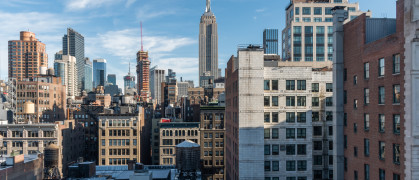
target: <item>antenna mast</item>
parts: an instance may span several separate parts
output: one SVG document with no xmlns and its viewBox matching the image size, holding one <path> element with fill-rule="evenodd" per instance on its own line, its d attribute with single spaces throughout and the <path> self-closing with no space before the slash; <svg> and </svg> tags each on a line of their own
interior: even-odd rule
<svg viewBox="0 0 419 180">
<path fill-rule="evenodd" d="M 141 51 L 143 51 L 143 39 L 142 26 L 142 21 L 140 22 L 141 32 Z"/>
</svg>

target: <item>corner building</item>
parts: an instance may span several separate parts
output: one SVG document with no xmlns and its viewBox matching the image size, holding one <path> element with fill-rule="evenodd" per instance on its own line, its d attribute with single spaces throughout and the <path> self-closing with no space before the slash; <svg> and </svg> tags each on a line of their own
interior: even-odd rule
<svg viewBox="0 0 419 180">
<path fill-rule="evenodd" d="M 226 179 L 304 180 L 309 179 L 327 179 L 333 175 L 333 159 L 332 154 L 333 146 L 332 79 L 331 62 L 325 62 L 318 63 L 308 62 L 266 61 L 261 48 L 250 46 L 238 49 L 238 57 L 232 57 L 228 63 L 226 74 L 226 157 Z"/>
<path fill-rule="evenodd" d="M 348 11 L 350 18 L 344 22 L 348 22 L 363 13 L 359 9 L 359 3 L 349 3 L 348 0 L 290 0 L 290 4 L 286 9 L 286 26 L 282 32 L 282 59 L 290 61 L 314 61 L 318 62 L 327 61 L 332 61 L 333 57 L 333 25 L 332 8 L 336 6 L 345 6 Z M 371 16 L 371 13 L 367 11 L 367 16 Z"/>
<path fill-rule="evenodd" d="M 344 115 L 344 173 L 345 179 L 366 179 L 377 180 L 392 179 L 396 180 L 405 179 L 405 159 L 404 154 L 405 145 L 404 141 L 405 133 L 404 102 L 405 90 L 404 35 L 404 22 L 403 11 L 404 0 L 398 0 L 397 5 L 397 19 L 379 18 L 369 18 L 364 14 L 343 26 L 343 35 L 344 78 L 339 80 L 343 81 Z"/>
</svg>

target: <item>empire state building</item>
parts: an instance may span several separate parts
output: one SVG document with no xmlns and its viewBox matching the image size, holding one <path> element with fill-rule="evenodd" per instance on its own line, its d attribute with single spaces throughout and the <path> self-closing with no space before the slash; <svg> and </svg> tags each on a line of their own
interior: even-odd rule
<svg viewBox="0 0 419 180">
<path fill-rule="evenodd" d="M 210 79 L 214 80 L 218 78 L 219 74 L 218 63 L 218 36 L 216 19 L 215 15 L 211 11 L 211 1 L 207 0 L 206 4 L 206 8 L 205 12 L 201 17 L 199 29 L 199 83 L 200 87 L 204 87 L 208 85 L 208 80 Z"/>
</svg>

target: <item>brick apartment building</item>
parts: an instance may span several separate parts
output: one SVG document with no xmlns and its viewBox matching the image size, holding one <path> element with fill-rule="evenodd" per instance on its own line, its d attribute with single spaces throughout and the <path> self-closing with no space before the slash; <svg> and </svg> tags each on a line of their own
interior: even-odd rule
<svg viewBox="0 0 419 180">
<path fill-rule="evenodd" d="M 368 18 L 364 14 L 344 25 L 343 30 L 344 36 L 343 40 L 344 72 L 343 86 L 344 122 L 344 175 L 345 179 L 354 179 L 377 180 L 392 179 L 396 180 L 405 179 L 404 168 L 405 170 L 404 143 L 405 130 L 404 123 L 404 76 L 405 72 L 404 57 L 404 0 L 398 0 L 397 5 L 397 19 L 379 18 Z"/>
</svg>

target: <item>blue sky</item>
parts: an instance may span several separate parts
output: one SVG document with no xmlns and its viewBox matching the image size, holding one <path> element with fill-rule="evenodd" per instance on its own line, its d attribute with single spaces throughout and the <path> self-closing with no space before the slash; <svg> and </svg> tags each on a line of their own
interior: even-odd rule
<svg viewBox="0 0 419 180">
<path fill-rule="evenodd" d="M 36 34 L 37 38 L 46 44 L 50 67 L 52 67 L 54 54 L 62 49 L 62 37 L 66 32 L 66 28 L 71 27 L 85 36 L 85 42 L 86 56 L 92 59 L 99 58 L 104 58 L 108 60 L 107 73 L 117 75 L 117 85 L 123 85 L 122 77 L 128 73 L 128 62 L 134 64 L 136 53 L 140 48 L 140 21 L 143 21 L 143 33 L 144 49 L 148 50 L 151 58 L 152 66 L 157 65 L 163 69 L 172 68 L 181 77 L 185 80 L 194 80 L 197 85 L 198 73 L 198 31 L 200 17 L 205 9 L 205 0 L 57 0 L 0 0 L 0 7 L 0 75 L 0 79 L 7 78 L 7 41 L 18 39 L 20 31 L 28 29 Z M 289 4 L 289 0 L 212 0 L 212 10 L 216 16 L 218 24 L 219 42 L 219 67 L 224 69 L 230 56 L 236 54 L 237 44 L 262 44 L 262 33 L 264 28 L 277 28 L 281 30 L 284 28 L 285 14 L 284 8 Z M 359 2 L 361 10 L 365 11 L 370 9 L 375 17 L 382 17 L 395 18 L 395 0 L 350 0 L 350 2 Z M 134 65 L 131 65 L 131 72 L 135 71 Z"/>
</svg>

